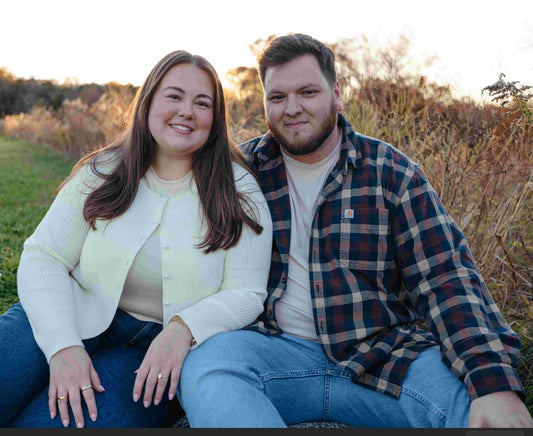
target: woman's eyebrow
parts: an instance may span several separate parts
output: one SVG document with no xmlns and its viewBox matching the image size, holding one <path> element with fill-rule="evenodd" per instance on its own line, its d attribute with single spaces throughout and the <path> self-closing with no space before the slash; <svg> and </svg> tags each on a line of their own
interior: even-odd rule
<svg viewBox="0 0 533 436">
<path fill-rule="evenodd" d="M 185 90 L 182 89 L 182 88 L 175 86 L 166 86 L 168 87 L 164 88 L 164 91 L 171 90 L 180 92 L 184 94 L 186 94 Z M 213 101 L 214 101 L 214 98 L 211 96 L 207 94 L 199 94 L 195 96 L 198 98 L 207 98 Z"/>
</svg>

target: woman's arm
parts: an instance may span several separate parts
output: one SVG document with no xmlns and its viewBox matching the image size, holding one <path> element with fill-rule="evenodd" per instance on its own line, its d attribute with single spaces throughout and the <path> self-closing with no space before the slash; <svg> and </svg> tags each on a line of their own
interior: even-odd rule
<svg viewBox="0 0 533 436">
<path fill-rule="evenodd" d="M 69 273 L 79 261 L 81 251 L 89 226 L 83 218 L 83 206 L 88 188 L 85 183 L 88 179 L 87 174 L 88 169 L 82 167 L 59 192 L 46 214 L 33 233 L 25 242 L 18 269 L 17 280 L 19 298 L 28 316 L 37 342 L 43 351 L 48 361 L 60 349 L 75 345 L 83 345 L 76 328 L 74 301 L 72 294 L 72 279 Z"/>
</svg>

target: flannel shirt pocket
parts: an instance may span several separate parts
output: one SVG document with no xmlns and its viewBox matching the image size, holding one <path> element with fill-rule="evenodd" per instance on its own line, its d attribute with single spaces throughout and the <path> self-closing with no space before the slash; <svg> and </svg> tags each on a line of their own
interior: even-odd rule
<svg viewBox="0 0 533 436">
<path fill-rule="evenodd" d="M 348 218 L 344 217 L 341 221 L 340 228 L 340 250 L 339 257 L 341 265 L 348 268 L 358 270 L 383 271 L 392 260 L 392 247 L 391 234 L 388 210 L 383 208 L 365 208 L 361 209 L 355 209 L 352 217 Z"/>
</svg>

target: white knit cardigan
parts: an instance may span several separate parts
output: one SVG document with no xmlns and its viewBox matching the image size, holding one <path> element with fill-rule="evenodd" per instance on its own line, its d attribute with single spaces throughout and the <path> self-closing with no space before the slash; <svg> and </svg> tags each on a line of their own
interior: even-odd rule
<svg viewBox="0 0 533 436">
<path fill-rule="evenodd" d="M 198 345 L 219 332 L 241 328 L 253 322 L 263 309 L 271 257 L 272 235 L 272 221 L 265 199 L 253 176 L 234 163 L 235 178 L 238 190 L 246 193 L 255 205 L 257 217 L 264 230 L 259 236 L 245 225 L 239 243 L 233 248 L 206 254 L 195 246 L 202 240 L 203 230 L 201 208 L 194 180 L 191 189 L 170 198 L 150 190 L 143 177 L 133 203 L 124 214 L 109 221 L 97 220 L 96 231 L 92 230 L 81 214 L 87 193 L 99 181 L 88 166 L 79 170 L 60 191 L 45 216 L 31 236 L 25 241 L 18 271 L 18 287 L 19 299 L 28 316 L 36 341 L 48 360 L 59 350 L 74 345 L 83 345 L 81 340 L 93 337 L 103 332 L 110 324 L 115 314 L 128 271 L 137 253 L 155 229 L 159 226 L 162 250 L 163 303 L 164 325 L 175 314 L 181 316 L 190 329 Z"/>
</svg>

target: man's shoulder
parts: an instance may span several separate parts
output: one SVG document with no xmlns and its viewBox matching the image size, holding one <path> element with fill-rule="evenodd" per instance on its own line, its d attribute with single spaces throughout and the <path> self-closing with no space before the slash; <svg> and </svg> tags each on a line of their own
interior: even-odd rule
<svg viewBox="0 0 533 436">
<path fill-rule="evenodd" d="M 363 163 L 379 167 L 383 167 L 396 168 L 400 167 L 413 169 L 419 166 L 412 158 L 395 146 L 389 143 L 384 140 L 358 133 L 355 133 L 355 141 L 360 154 L 361 159 Z"/>
<path fill-rule="evenodd" d="M 240 144 L 239 147 L 244 154 L 248 158 L 253 155 L 253 153 L 257 150 L 258 146 L 261 141 L 265 136 L 266 135 L 261 135 Z"/>
</svg>

